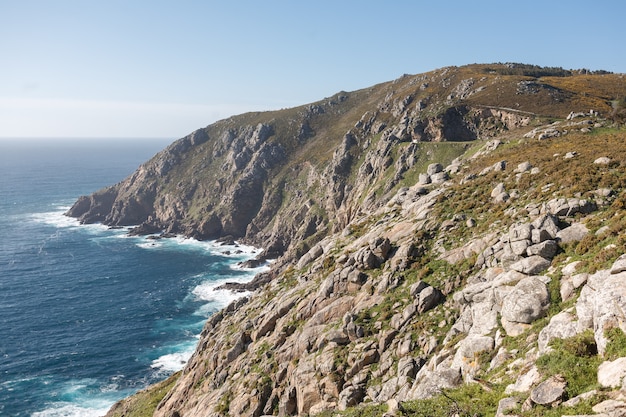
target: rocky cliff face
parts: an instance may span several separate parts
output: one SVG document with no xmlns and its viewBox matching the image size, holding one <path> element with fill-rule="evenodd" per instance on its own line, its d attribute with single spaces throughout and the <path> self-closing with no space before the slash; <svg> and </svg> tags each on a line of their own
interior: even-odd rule
<svg viewBox="0 0 626 417">
<path fill-rule="evenodd" d="M 536 415 L 544 410 L 564 410 L 575 402 L 580 415 L 597 411 L 616 416 L 626 405 L 621 392 L 626 371 L 616 371 L 626 355 L 623 255 L 626 251 L 623 226 L 626 155 L 622 131 L 609 129 L 610 93 L 626 91 L 616 74 L 529 77 L 509 66 L 468 66 L 408 77 L 353 93 L 341 93 L 312 105 L 276 112 L 243 115 L 224 120 L 177 141 L 121 183 L 78 201 L 68 213 L 86 222 L 101 221 L 110 224 L 140 224 L 136 231 L 182 233 L 200 238 L 232 237 L 261 245 L 277 260 L 253 296 L 239 300 L 208 319 L 193 357 L 153 411 L 155 416 L 217 416 L 306 415 L 361 407 L 362 415 L 382 415 L 381 403 L 394 415 L 491 415 L 508 411 L 522 415 Z M 109 415 L 130 415 L 128 402 L 113 407 Z M 574 361 L 565 365 L 558 360 L 563 354 Z M 589 372 L 575 374 L 573 363 Z M 462 400 L 470 389 L 472 401 Z"/>
</svg>

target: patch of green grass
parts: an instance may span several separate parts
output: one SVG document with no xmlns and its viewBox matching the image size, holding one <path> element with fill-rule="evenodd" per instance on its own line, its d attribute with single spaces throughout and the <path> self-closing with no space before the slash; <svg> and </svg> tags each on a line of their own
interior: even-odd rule
<svg viewBox="0 0 626 417">
<path fill-rule="evenodd" d="M 606 360 L 614 360 L 620 357 L 626 357 L 626 335 L 620 328 L 616 327 L 607 330 L 605 334 L 609 342 L 608 342 L 604 356 Z"/>
<path fill-rule="evenodd" d="M 111 410 L 110 417 L 151 417 L 154 413 L 159 403 L 174 386 L 180 375 L 179 371 L 165 380 L 149 387 L 115 404 Z"/>
<path fill-rule="evenodd" d="M 597 354 L 597 348 L 592 330 L 588 330 L 569 339 L 555 339 L 549 344 L 554 350 L 538 358 L 536 363 L 539 370 L 544 376 L 562 375 L 567 382 L 566 392 L 569 398 L 575 397 L 580 394 L 591 390 L 597 387 L 597 369 L 602 360 Z"/>
<path fill-rule="evenodd" d="M 530 410 L 523 412 L 519 410 L 511 410 L 511 414 L 521 415 L 523 417 L 560 417 L 564 415 L 594 415 L 592 408 L 599 401 L 594 399 L 590 400 L 582 401 L 574 407 L 568 407 L 562 406 L 555 407 L 536 405 Z"/>
<path fill-rule="evenodd" d="M 493 385 L 487 389 L 478 383 L 462 385 L 458 388 L 441 390 L 441 394 L 429 399 L 409 401 L 402 404 L 402 415 L 412 417 L 448 417 L 454 415 L 461 417 L 485 417 L 495 415 L 498 403 L 504 390 L 504 385 Z"/>
<path fill-rule="evenodd" d="M 215 412 L 216 412 L 221 415 L 229 415 L 230 404 L 233 398 L 233 394 L 230 390 L 226 392 L 226 394 L 221 397 L 219 402 L 215 408 Z"/>
<path fill-rule="evenodd" d="M 384 414 L 387 410 L 387 405 L 364 405 L 356 407 L 351 407 L 343 411 L 333 410 L 325 411 L 314 416 L 318 417 L 362 417 L 379 417 Z"/>
</svg>

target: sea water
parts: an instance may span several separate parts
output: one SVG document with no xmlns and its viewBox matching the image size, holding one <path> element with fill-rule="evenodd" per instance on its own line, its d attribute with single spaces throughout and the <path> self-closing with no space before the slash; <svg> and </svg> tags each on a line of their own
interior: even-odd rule
<svg viewBox="0 0 626 417">
<path fill-rule="evenodd" d="M 224 281 L 248 281 L 259 271 L 239 269 L 235 264 L 258 254 L 256 249 L 240 245 L 226 246 L 179 237 L 159 240 L 127 236 L 127 229 L 111 229 L 101 225 L 82 225 L 63 214 L 78 197 L 120 181 L 171 141 L 163 140 L 0 140 L 0 416 L 70 417 L 103 415 L 114 402 L 182 368 L 194 349 L 205 319 L 240 295 L 216 289 Z"/>
</svg>

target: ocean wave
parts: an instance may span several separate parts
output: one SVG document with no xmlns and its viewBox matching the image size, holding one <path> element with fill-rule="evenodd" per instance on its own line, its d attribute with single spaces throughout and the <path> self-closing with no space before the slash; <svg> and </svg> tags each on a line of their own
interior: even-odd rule
<svg viewBox="0 0 626 417">
<path fill-rule="evenodd" d="M 141 241 L 137 242 L 137 246 L 146 249 L 175 249 L 203 251 L 208 252 L 213 255 L 218 255 L 230 258 L 234 260 L 244 260 L 253 258 L 260 254 L 262 250 L 256 247 L 235 242 L 235 244 L 229 245 L 214 241 L 202 241 L 192 238 L 181 236 L 180 235 L 166 238 L 159 238 L 158 235 L 150 235 L 147 237 L 140 237 Z"/>
<path fill-rule="evenodd" d="M 34 412 L 30 417 L 88 417 L 101 416 L 105 415 L 113 404 L 131 392 L 127 390 L 121 392 L 116 385 L 114 390 L 110 384 L 99 388 L 96 379 L 81 379 L 69 381 L 60 385 L 56 394 L 60 401 L 55 401 L 48 404 L 46 408 L 41 411 Z"/>
<path fill-rule="evenodd" d="M 108 402 L 92 407 L 87 407 L 69 403 L 56 403 L 49 408 L 32 414 L 32 417 L 87 417 L 104 416 L 115 402 L 106 401 Z"/>
<path fill-rule="evenodd" d="M 204 306 L 203 315 L 207 312 L 206 308 L 209 307 L 211 312 L 226 307 L 232 302 L 242 297 L 249 295 L 249 292 L 236 292 L 226 289 L 218 288 L 229 282 L 245 283 L 249 281 L 251 277 L 247 279 L 239 277 L 234 277 L 212 281 L 206 281 L 196 286 L 191 293 L 198 300 L 208 302 L 208 305 Z"/>
<path fill-rule="evenodd" d="M 32 213 L 27 216 L 32 220 L 32 221 L 49 225 L 54 226 L 58 228 L 69 228 L 80 227 L 81 225 L 78 219 L 70 217 L 64 215 L 65 210 L 61 210 L 59 211 L 44 212 L 36 213 Z"/>
<path fill-rule="evenodd" d="M 197 337 L 196 339 L 188 342 L 179 344 L 171 348 L 172 352 L 159 356 L 157 359 L 153 360 L 150 366 L 160 375 L 168 375 L 182 369 L 191 357 L 195 350 L 197 343 Z"/>
</svg>

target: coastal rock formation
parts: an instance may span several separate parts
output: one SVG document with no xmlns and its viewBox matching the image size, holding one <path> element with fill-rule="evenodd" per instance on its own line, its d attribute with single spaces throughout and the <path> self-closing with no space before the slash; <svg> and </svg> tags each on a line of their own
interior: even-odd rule
<svg viewBox="0 0 626 417">
<path fill-rule="evenodd" d="M 439 400 L 459 414 L 490 413 L 499 415 L 541 407 L 565 408 L 573 398 L 610 414 L 622 408 L 623 376 L 621 358 L 625 358 L 626 243 L 623 220 L 626 155 L 621 130 L 601 130 L 610 107 L 605 97 L 626 92 L 618 76 L 568 73 L 513 64 L 494 64 L 442 69 L 349 93 L 342 92 L 313 104 L 292 109 L 235 116 L 199 130 L 169 146 L 120 183 L 78 200 L 68 213 L 84 222 L 137 226 L 133 233 L 182 234 L 202 239 L 242 240 L 265 248 L 260 261 L 274 259 L 269 270 L 244 288 L 254 292 L 208 318 L 192 357 L 167 391 L 153 389 L 151 413 L 159 417 L 302 415 L 387 404 L 389 413 L 408 415 Z M 591 136 L 571 124 L 582 118 L 593 120 Z M 581 365 L 583 375 L 554 356 L 555 351 Z M 110 411 L 111 417 L 129 408 L 121 405 Z M 591 393 L 600 380 L 604 396 Z M 547 117 L 560 119 L 559 124 L 545 125 Z M 596 163 L 600 151 L 611 160 Z M 599 93 L 591 98 L 589 84 Z M 242 290 L 241 283 L 226 287 Z"/>
</svg>

